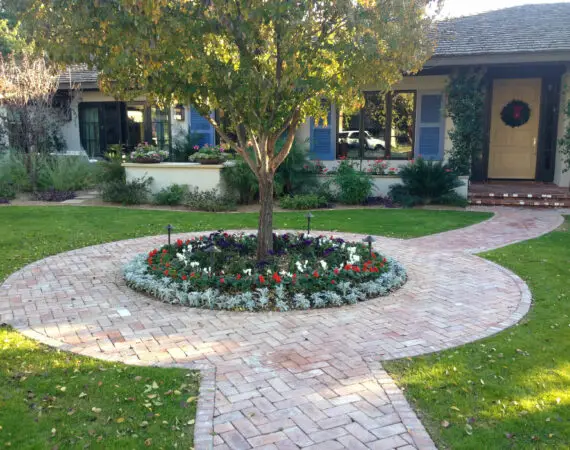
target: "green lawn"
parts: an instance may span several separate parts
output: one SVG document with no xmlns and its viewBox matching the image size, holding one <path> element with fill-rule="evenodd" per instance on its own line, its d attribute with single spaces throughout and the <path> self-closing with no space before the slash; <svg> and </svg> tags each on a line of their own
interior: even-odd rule
<svg viewBox="0 0 570 450">
<path fill-rule="evenodd" d="M 387 363 L 386 368 L 401 386 L 405 388 L 408 399 L 416 405 L 424 423 L 440 448 L 463 449 L 507 449 L 570 448 L 570 218 L 564 227 L 546 236 L 482 255 L 491 260 L 509 268 L 522 277 L 530 286 L 534 300 L 533 308 L 522 323 L 493 337 L 456 349 L 427 356 Z"/>
<path fill-rule="evenodd" d="M 20 335 L 5 326 L 0 331 L 0 446 L 18 449 L 72 449 L 158 448 L 191 448 L 198 381 L 196 373 L 175 369 L 137 368 L 116 364 L 109 364 L 52 350 Z M 0 212 L 0 280 L 30 262 L 67 250 L 110 241 L 164 233 L 164 226 L 170 222 L 179 231 L 243 228 L 255 228 L 256 214 L 213 214 L 139 210 L 133 209 L 78 207 L 1 207 Z M 316 211 L 313 223 L 315 228 L 402 237 L 413 237 L 462 227 L 487 219 L 490 214 L 449 211 L 395 210 Z M 276 214 L 276 226 L 302 229 L 305 225 L 304 212 Z"/>
</svg>

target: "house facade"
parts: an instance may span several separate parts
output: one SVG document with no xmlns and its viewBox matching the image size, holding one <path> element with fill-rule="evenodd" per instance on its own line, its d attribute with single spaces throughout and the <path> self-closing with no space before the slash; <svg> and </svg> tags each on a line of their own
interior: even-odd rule
<svg viewBox="0 0 570 450">
<path fill-rule="evenodd" d="M 332 167 L 341 159 L 357 160 L 365 167 L 381 159 L 396 167 L 418 157 L 433 160 L 444 160 L 452 148 L 449 132 L 453 129 L 453 122 L 446 115 L 446 88 L 452 75 L 457 71 L 466 68 L 474 68 L 484 72 L 485 96 L 484 121 L 484 147 L 479 155 L 474 155 L 471 181 L 504 180 L 529 180 L 566 186 L 570 185 L 570 173 L 566 172 L 557 147 L 568 121 L 564 114 L 570 96 L 566 89 L 570 76 L 570 3 L 519 6 L 517 7 L 439 22 L 437 28 L 437 46 L 433 56 L 417 75 L 404 77 L 388 95 L 371 86 L 365 89 L 366 104 L 358 114 L 348 116 L 332 105 L 327 123 L 317 123 L 310 118 L 299 128 L 297 139 L 307 143 L 312 158 Z M 199 135 L 202 144 L 215 142 L 216 137 L 208 122 L 187 106 L 174 107 L 167 111 L 159 111 L 140 102 L 123 103 L 104 96 L 97 90 L 96 73 L 86 71 L 82 74 L 72 73 L 68 86 L 81 80 L 81 88 L 72 101 L 73 117 L 63 130 L 70 150 L 82 148 L 91 156 L 100 156 L 108 145 L 118 143 L 133 145 L 140 141 L 154 142 L 158 145 L 169 145 L 178 132 L 190 131 Z"/>
</svg>

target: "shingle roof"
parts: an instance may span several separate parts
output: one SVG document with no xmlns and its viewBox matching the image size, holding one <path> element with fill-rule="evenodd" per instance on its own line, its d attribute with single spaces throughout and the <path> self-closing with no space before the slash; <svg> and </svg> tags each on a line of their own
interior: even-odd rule
<svg viewBox="0 0 570 450">
<path fill-rule="evenodd" d="M 570 3 L 557 3 L 553 4 L 528 5 L 504 9 L 471 16 L 461 17 L 442 21 L 437 24 L 438 30 L 437 48 L 433 56 L 437 57 L 508 53 L 516 53 L 558 51 L 570 51 Z"/>
</svg>

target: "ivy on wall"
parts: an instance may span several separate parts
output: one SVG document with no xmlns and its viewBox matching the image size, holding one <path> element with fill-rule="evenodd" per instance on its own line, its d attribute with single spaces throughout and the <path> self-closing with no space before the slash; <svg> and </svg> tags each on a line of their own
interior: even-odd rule
<svg viewBox="0 0 570 450">
<path fill-rule="evenodd" d="M 570 171 L 570 101 L 569 101 L 564 112 L 566 120 L 565 121 L 565 131 L 563 137 L 559 141 L 559 151 L 561 155 L 563 168 L 563 173 Z"/>
<path fill-rule="evenodd" d="M 484 142 L 484 122 L 485 88 L 483 80 L 484 73 L 480 70 L 466 69 L 457 72 L 451 77 L 446 88 L 447 100 L 447 114 L 453 120 L 454 129 L 448 133 L 453 145 L 449 159 L 449 167 L 459 175 L 467 175 L 471 174 L 472 160 L 482 158 Z"/>
</svg>

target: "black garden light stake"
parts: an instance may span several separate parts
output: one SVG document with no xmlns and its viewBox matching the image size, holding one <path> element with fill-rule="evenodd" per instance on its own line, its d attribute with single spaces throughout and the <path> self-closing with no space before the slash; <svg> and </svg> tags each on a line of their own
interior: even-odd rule
<svg viewBox="0 0 570 450">
<path fill-rule="evenodd" d="M 311 219 L 315 216 L 310 212 L 308 213 L 307 213 L 305 217 L 307 218 L 307 234 L 310 235 L 311 227 Z"/>
<path fill-rule="evenodd" d="M 168 244 L 170 247 L 171 243 L 171 233 L 174 228 L 171 224 L 168 224 L 165 228 L 167 229 L 168 233 Z"/>
<path fill-rule="evenodd" d="M 369 248 L 369 254 L 371 260 L 372 258 L 372 243 L 373 243 L 377 240 L 371 236 L 367 236 L 367 237 L 363 239 L 363 242 L 367 243 Z"/>
<path fill-rule="evenodd" d="M 221 251 L 219 248 L 212 244 L 212 245 L 204 249 L 204 253 L 205 252 L 210 254 L 210 276 L 212 276 L 215 260 L 215 254 L 217 253 L 221 253 Z"/>
</svg>

